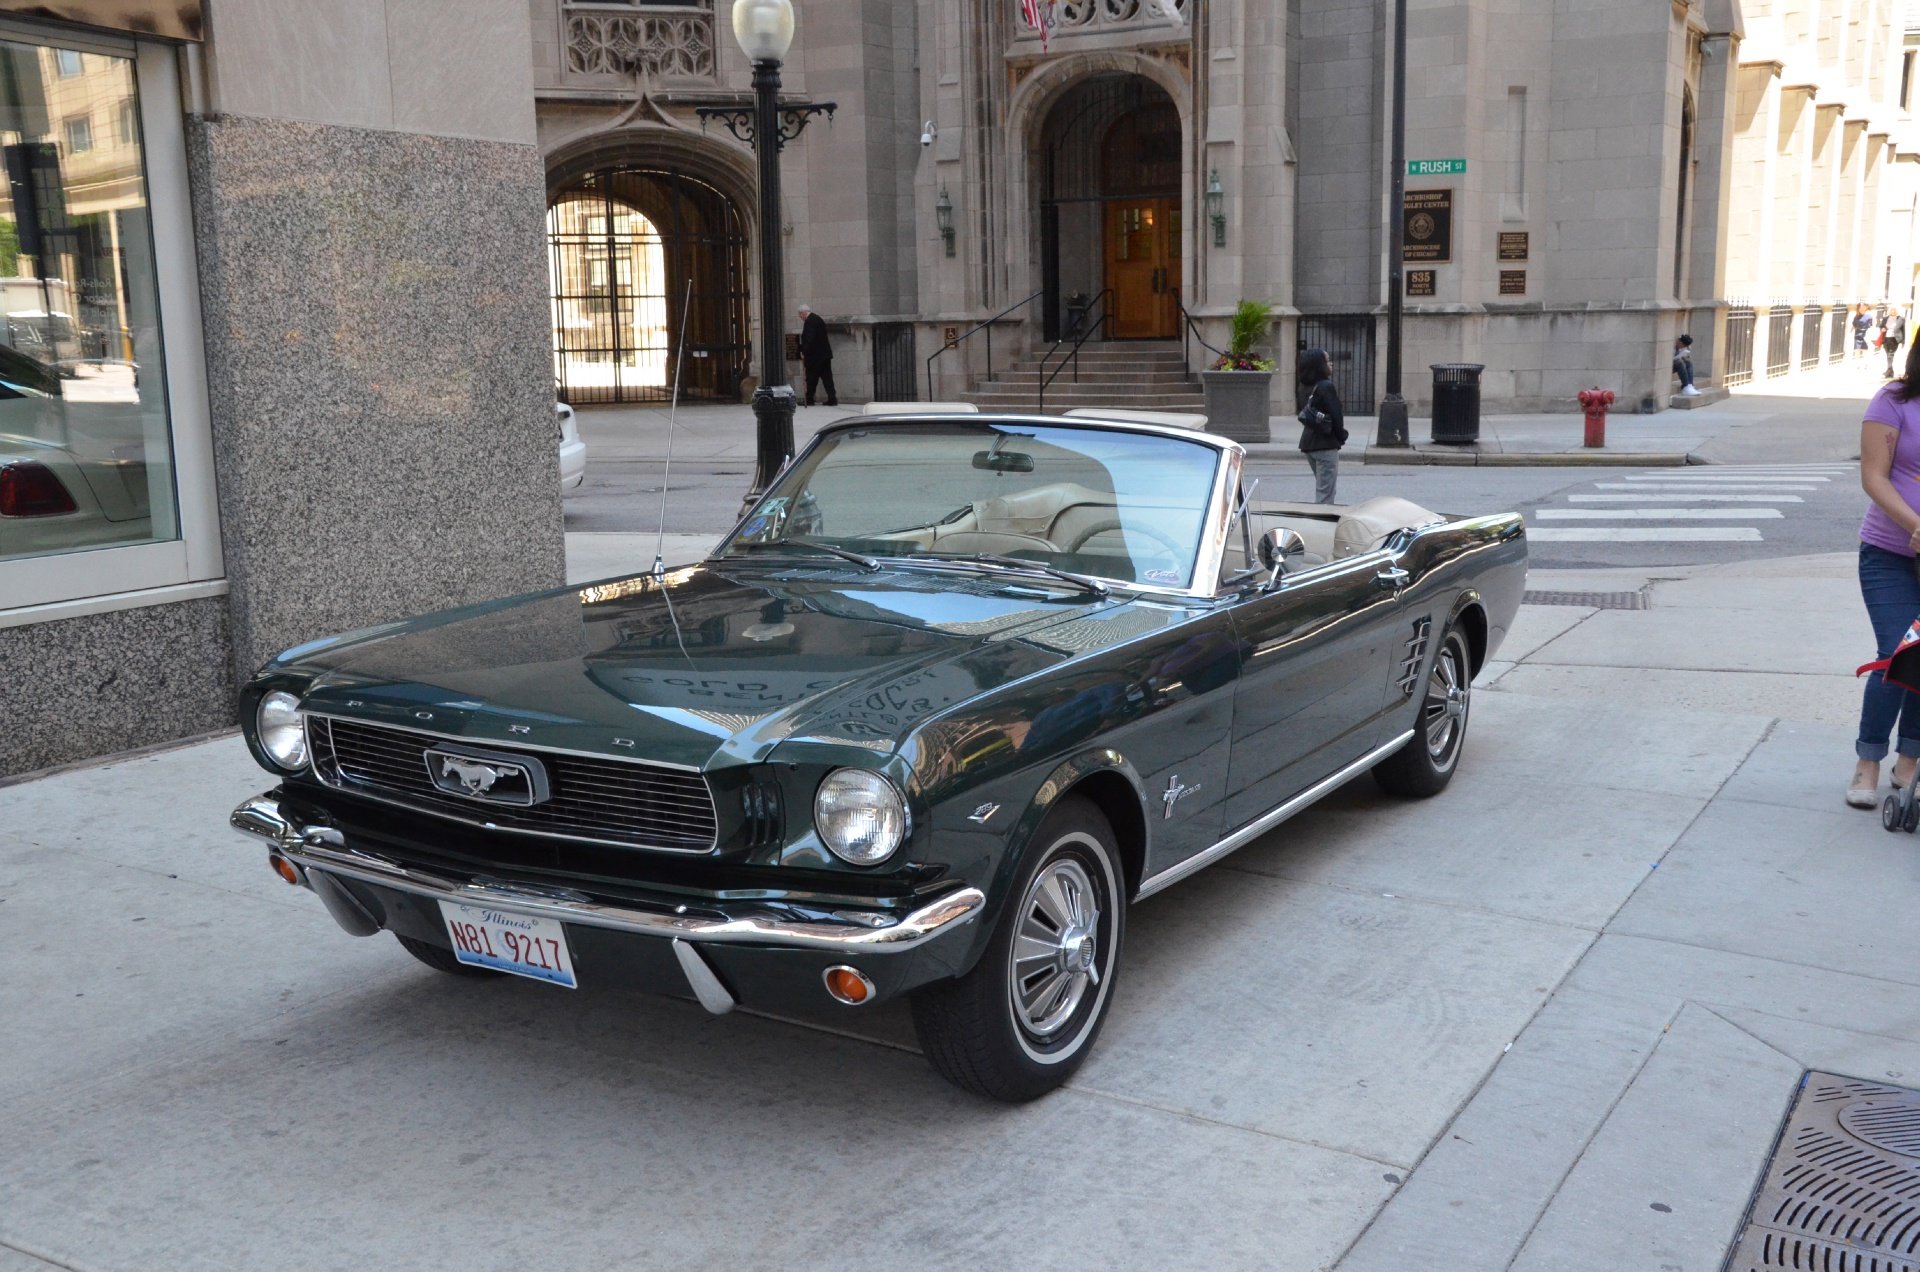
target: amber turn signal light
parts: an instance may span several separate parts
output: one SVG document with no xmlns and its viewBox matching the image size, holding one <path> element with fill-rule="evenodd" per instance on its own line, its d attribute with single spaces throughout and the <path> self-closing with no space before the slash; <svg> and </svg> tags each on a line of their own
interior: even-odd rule
<svg viewBox="0 0 1920 1272">
<path fill-rule="evenodd" d="M 838 966 L 827 969 L 824 975 L 825 984 L 829 993 L 836 1001 L 853 1006 L 860 1005 L 872 998 L 875 992 L 872 982 L 858 970 L 847 966 Z"/>
<path fill-rule="evenodd" d="M 276 854 L 270 854 L 269 861 L 271 867 L 282 879 L 290 885 L 298 886 L 300 882 L 298 870 L 290 860 Z"/>
</svg>

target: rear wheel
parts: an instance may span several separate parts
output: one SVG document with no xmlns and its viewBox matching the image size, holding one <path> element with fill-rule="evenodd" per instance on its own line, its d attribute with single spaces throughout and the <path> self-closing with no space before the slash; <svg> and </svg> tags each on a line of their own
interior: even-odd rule
<svg viewBox="0 0 1920 1272">
<path fill-rule="evenodd" d="M 1445 788 L 1458 764 L 1468 720 L 1471 695 L 1471 659 L 1463 634 L 1455 627 L 1447 628 L 1423 687 L 1420 711 L 1413 737 L 1399 750 L 1371 770 L 1379 786 L 1388 793 L 1415 798 L 1431 797 Z"/>
<path fill-rule="evenodd" d="M 988 950 L 968 975 L 922 989 L 912 1001 L 916 1031 L 927 1058 L 943 1077 L 972 1092 L 1008 1102 L 1029 1101 L 1068 1081 L 1089 1052 L 1106 1015 L 1118 969 L 1124 922 L 1123 872 L 1112 829 L 1093 805 L 1070 797 L 1047 817 L 995 928 Z"/>
<path fill-rule="evenodd" d="M 478 979 L 491 979 L 504 974 L 493 970 L 461 963 L 450 949 L 396 933 L 396 938 L 403 947 L 419 961 L 436 970 L 454 975 Z"/>
</svg>

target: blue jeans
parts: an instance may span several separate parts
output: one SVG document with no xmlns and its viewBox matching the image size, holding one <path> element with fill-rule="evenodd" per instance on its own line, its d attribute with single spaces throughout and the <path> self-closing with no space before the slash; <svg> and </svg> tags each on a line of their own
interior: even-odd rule
<svg viewBox="0 0 1920 1272">
<path fill-rule="evenodd" d="M 1915 560 L 1863 542 L 1859 555 L 1859 574 L 1863 598 L 1874 630 L 1878 658 L 1888 658 L 1920 612 L 1920 583 Z M 1907 757 L 1920 757 L 1920 695 L 1884 683 L 1882 672 L 1871 672 L 1865 685 L 1856 752 L 1858 758 L 1877 762 L 1887 757 L 1889 736 L 1898 720 L 1897 754 Z"/>
</svg>

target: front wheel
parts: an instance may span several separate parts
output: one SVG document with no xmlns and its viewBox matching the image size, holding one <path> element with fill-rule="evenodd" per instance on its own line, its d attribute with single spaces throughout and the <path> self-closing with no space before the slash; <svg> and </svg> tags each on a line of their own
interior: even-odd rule
<svg viewBox="0 0 1920 1272">
<path fill-rule="evenodd" d="M 986 953 L 968 975 L 922 989 L 913 999 L 913 1018 L 922 1049 L 937 1072 L 963 1089 L 1011 1103 L 1031 1100 L 1067 1082 L 1090 1050 L 1107 1012 L 1118 971 L 1124 922 L 1123 872 L 1112 829 L 1097 809 L 1083 800 L 1068 798 L 1049 815 L 1034 840 L 1034 849 L 1009 895 L 1014 901 L 1001 913 Z"/>
<path fill-rule="evenodd" d="M 1399 750 L 1371 770 L 1378 785 L 1389 794 L 1425 799 L 1446 788 L 1458 764 L 1468 720 L 1471 696 L 1471 659 L 1463 634 L 1451 625 L 1444 635 L 1423 688 L 1421 706 L 1413 737 Z"/>
</svg>

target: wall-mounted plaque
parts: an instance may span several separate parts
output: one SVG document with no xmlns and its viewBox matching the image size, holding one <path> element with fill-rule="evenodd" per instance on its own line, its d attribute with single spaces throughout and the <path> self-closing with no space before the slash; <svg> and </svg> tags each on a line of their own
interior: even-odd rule
<svg viewBox="0 0 1920 1272">
<path fill-rule="evenodd" d="M 1403 222 L 1404 243 L 1403 260 L 1409 263 L 1449 263 L 1451 259 L 1451 219 L 1454 191 L 1449 188 L 1433 190 L 1407 190 L 1404 195 Z"/>
<path fill-rule="evenodd" d="M 1505 262 L 1526 262 L 1529 258 L 1529 232 L 1499 232 L 1498 237 L 1498 260 Z"/>
<path fill-rule="evenodd" d="M 786 333 L 785 338 L 785 359 L 790 362 L 796 362 L 801 361 L 799 342 L 800 336 L 796 333 Z"/>
<path fill-rule="evenodd" d="M 1522 270 L 1499 270 L 1498 291 L 1501 296 L 1515 296 L 1524 295 L 1527 290 L 1527 270 Z"/>
<path fill-rule="evenodd" d="M 1434 297 L 1436 293 L 1436 271 L 1428 269 L 1413 269 L 1405 272 L 1405 294 L 1409 297 Z"/>
<path fill-rule="evenodd" d="M 957 326 L 945 326 L 943 330 L 943 348 L 953 348 L 958 346 L 959 335 Z"/>
</svg>

